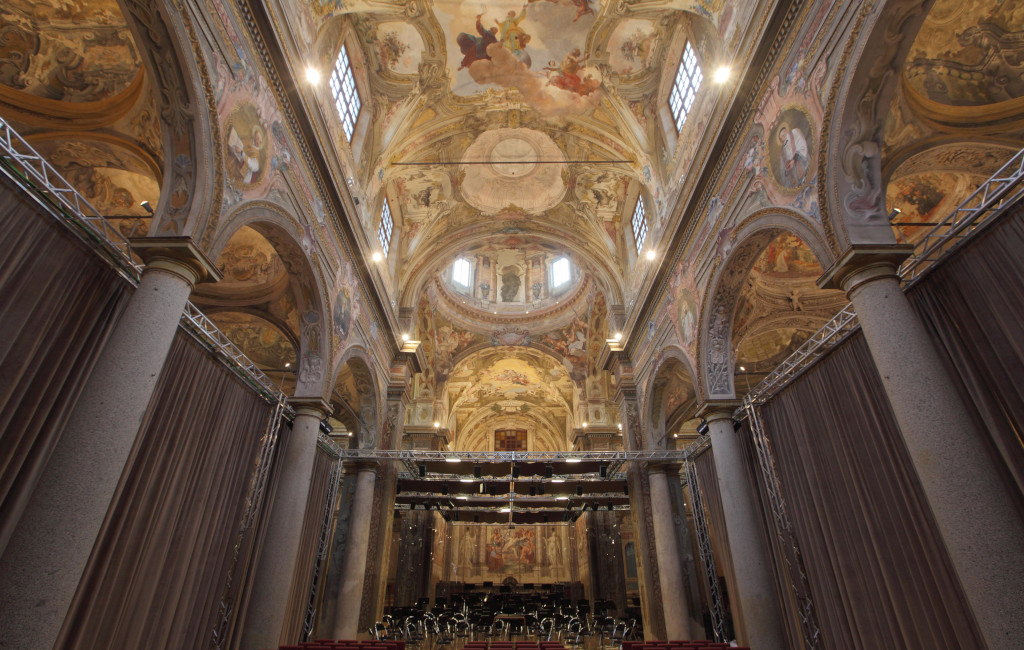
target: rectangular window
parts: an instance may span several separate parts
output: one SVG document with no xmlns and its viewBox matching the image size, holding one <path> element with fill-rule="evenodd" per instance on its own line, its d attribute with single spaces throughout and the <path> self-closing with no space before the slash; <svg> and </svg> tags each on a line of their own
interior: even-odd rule
<svg viewBox="0 0 1024 650">
<path fill-rule="evenodd" d="M 571 278 L 571 267 L 568 259 L 563 257 L 554 261 L 551 268 L 552 272 L 552 287 L 557 288 L 569 282 Z"/>
<path fill-rule="evenodd" d="M 643 199 L 641 194 L 637 200 L 632 219 L 632 225 L 636 249 L 638 253 L 642 249 L 647 233 L 647 224 L 645 208 Z"/>
<path fill-rule="evenodd" d="M 691 44 L 687 42 L 684 51 L 669 98 L 670 106 L 678 132 L 680 133 L 695 99 L 703 78 L 702 72 Z"/>
<path fill-rule="evenodd" d="M 337 110 L 343 126 L 347 139 L 351 142 L 361 106 L 361 103 L 355 83 L 351 65 L 345 45 L 343 45 L 340 51 L 330 78 L 330 86 Z"/>
<path fill-rule="evenodd" d="M 393 227 L 393 220 L 386 197 L 383 204 L 380 225 L 378 231 L 378 235 L 384 257 L 388 257 L 389 253 Z"/>
<path fill-rule="evenodd" d="M 471 265 L 468 259 L 463 258 L 459 258 L 453 263 L 452 279 L 455 284 L 465 287 L 469 287 L 471 280 Z"/>
</svg>

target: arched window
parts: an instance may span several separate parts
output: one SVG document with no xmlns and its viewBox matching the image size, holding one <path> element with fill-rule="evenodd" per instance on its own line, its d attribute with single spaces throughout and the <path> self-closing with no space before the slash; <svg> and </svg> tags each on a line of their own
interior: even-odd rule
<svg viewBox="0 0 1024 650">
<path fill-rule="evenodd" d="M 551 283 L 553 289 L 557 289 L 567 284 L 571 279 L 571 265 L 567 257 L 562 257 L 555 260 L 551 265 Z"/>
<path fill-rule="evenodd" d="M 460 257 L 453 262 L 452 271 L 452 281 L 455 285 L 466 288 L 470 287 L 472 279 L 472 265 L 468 259 Z"/>
<path fill-rule="evenodd" d="M 696 94 L 702 82 L 703 75 L 694 50 L 689 40 L 685 47 L 669 98 L 669 103 L 678 133 L 681 131 L 690 110 L 696 98 Z"/>
<path fill-rule="evenodd" d="M 345 46 L 343 44 L 330 77 L 330 86 L 335 102 L 347 139 L 351 142 L 360 110 L 361 103 L 356 86 L 349 57 Z"/>
<path fill-rule="evenodd" d="M 389 253 L 393 229 L 393 221 L 388 202 L 385 197 L 383 204 L 380 224 L 378 231 L 378 236 L 384 257 L 388 257 Z"/>
<path fill-rule="evenodd" d="M 642 248 L 647 235 L 648 228 L 647 223 L 645 207 L 642 195 L 639 195 L 637 201 L 632 218 L 632 225 L 636 251 L 639 252 Z"/>
</svg>

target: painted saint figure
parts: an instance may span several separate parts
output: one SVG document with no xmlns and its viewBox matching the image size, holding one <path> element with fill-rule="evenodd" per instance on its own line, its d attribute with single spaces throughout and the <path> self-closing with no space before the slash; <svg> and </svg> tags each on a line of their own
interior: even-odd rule
<svg viewBox="0 0 1024 650">
<path fill-rule="evenodd" d="M 456 40 L 464 57 L 458 70 L 466 69 L 474 62 L 478 60 L 491 60 L 487 52 L 487 46 L 498 42 L 497 34 L 498 27 L 485 28 L 481 21 L 482 14 L 477 14 L 476 19 L 476 30 L 480 36 L 474 36 L 466 32 L 459 33 Z"/>
<path fill-rule="evenodd" d="M 519 26 L 526 16 L 526 5 L 524 5 L 518 16 L 514 10 L 509 11 L 506 18 L 502 21 L 495 20 L 499 27 L 500 32 L 499 39 L 502 45 L 529 68 L 532 64 L 531 58 L 525 51 L 526 44 L 530 41 L 530 36 Z"/>
<path fill-rule="evenodd" d="M 780 145 L 780 157 L 782 168 L 784 184 L 789 187 L 797 187 L 804 182 L 808 168 L 808 146 L 805 136 L 799 128 L 790 128 L 788 123 L 782 121 L 777 135 Z"/>
</svg>

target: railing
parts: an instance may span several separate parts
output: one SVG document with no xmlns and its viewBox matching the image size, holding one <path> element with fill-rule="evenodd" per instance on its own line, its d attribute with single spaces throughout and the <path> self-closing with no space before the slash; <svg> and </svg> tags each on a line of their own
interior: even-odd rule
<svg viewBox="0 0 1024 650">
<path fill-rule="evenodd" d="M 1024 149 L 1018 152 L 959 206 L 934 226 L 917 245 L 913 256 L 907 259 L 900 269 L 900 275 L 906 284 L 912 284 L 924 272 L 965 242 L 979 228 L 1002 213 L 1003 209 L 1009 207 L 1024 196 Z"/>
<path fill-rule="evenodd" d="M 4 119 L 0 116 L 0 163 L 13 174 L 12 178 L 26 190 L 53 208 L 52 213 L 66 223 L 75 234 L 81 238 L 128 280 L 137 284 L 142 268 L 133 261 L 129 242 L 125 236 L 87 200 L 44 158 L 29 145 Z"/>
</svg>

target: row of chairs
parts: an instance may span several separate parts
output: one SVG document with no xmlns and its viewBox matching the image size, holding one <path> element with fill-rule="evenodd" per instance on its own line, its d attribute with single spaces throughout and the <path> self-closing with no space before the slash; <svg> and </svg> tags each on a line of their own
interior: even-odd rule
<svg viewBox="0 0 1024 650">
<path fill-rule="evenodd" d="M 750 647 L 740 646 L 731 646 L 726 643 L 717 642 L 706 640 L 692 640 L 690 641 L 648 642 L 642 642 L 636 641 L 623 643 L 621 650 L 750 650 Z"/>
<path fill-rule="evenodd" d="M 286 645 L 280 646 L 280 650 L 405 650 L 405 641 L 349 640 L 315 639 L 314 640 L 294 645 Z"/>
</svg>

